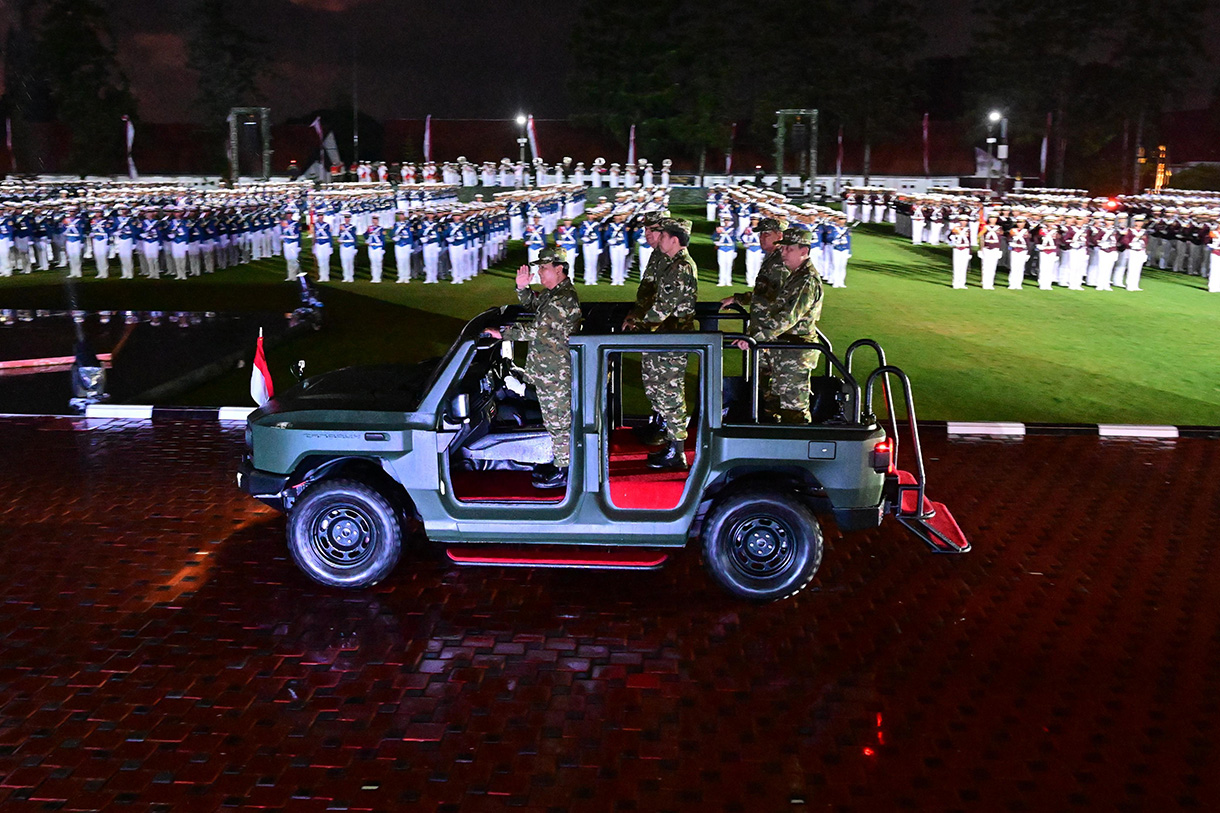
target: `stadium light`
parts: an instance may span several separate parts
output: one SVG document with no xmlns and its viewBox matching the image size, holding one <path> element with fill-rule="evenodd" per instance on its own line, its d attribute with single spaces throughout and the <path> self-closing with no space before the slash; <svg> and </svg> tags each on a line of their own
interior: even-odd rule
<svg viewBox="0 0 1220 813">
<path fill-rule="evenodd" d="M 516 123 L 521 126 L 524 126 L 527 122 L 527 117 L 523 114 L 518 114 L 516 117 Z"/>
<path fill-rule="evenodd" d="M 989 122 L 996 123 L 1000 121 L 1002 117 L 1002 113 L 997 110 L 992 110 L 988 116 Z"/>
</svg>

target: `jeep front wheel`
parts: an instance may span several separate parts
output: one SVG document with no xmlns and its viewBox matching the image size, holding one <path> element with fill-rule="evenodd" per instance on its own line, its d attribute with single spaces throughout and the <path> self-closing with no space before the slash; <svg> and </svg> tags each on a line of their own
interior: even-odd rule
<svg viewBox="0 0 1220 813">
<path fill-rule="evenodd" d="M 374 584 L 386 576 L 396 564 L 401 550 L 402 532 L 397 512 L 390 500 L 369 485 L 355 480 L 336 479 L 321 481 L 309 487 L 290 511 L 287 528 L 288 547 L 296 564 L 315 581 L 328 586 L 356 588 Z"/>
<path fill-rule="evenodd" d="M 811 511 L 800 500 L 773 491 L 751 490 L 732 495 L 715 506 L 708 515 L 703 530 L 705 564 L 713 578 L 729 592 L 741 598 L 754 601 L 770 601 L 789 597 L 804 588 L 812 579 L 820 565 L 823 544 L 820 528 Z"/>
</svg>

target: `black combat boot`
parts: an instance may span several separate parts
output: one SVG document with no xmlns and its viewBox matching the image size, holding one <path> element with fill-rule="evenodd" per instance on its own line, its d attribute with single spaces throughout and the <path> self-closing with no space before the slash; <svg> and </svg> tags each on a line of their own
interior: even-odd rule
<svg viewBox="0 0 1220 813">
<path fill-rule="evenodd" d="M 636 427 L 632 430 L 638 441 L 644 445 L 651 446 L 659 446 L 667 443 L 666 424 L 664 419 L 654 412 L 645 426 L 641 427 Z"/>
<path fill-rule="evenodd" d="M 549 462 L 535 467 L 532 477 L 532 484 L 535 489 L 553 489 L 566 488 L 568 471 L 568 466 L 558 467 Z"/>
<path fill-rule="evenodd" d="M 648 455 L 647 464 L 650 468 L 662 470 L 683 470 L 687 468 L 687 462 L 685 456 L 684 440 L 667 440 L 665 446 Z"/>
</svg>

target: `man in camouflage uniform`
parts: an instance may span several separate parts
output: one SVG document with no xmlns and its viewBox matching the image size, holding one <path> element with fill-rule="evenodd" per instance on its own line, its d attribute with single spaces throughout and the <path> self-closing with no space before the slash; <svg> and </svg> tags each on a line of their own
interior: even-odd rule
<svg viewBox="0 0 1220 813">
<path fill-rule="evenodd" d="M 820 316 L 823 299 L 822 282 L 813 267 L 809 256 L 812 239 L 809 231 L 789 227 L 778 244 L 788 276 L 776 294 L 771 306 L 752 323 L 748 333 L 755 342 L 788 343 L 817 342 L 816 322 Z M 772 363 L 773 389 L 779 402 L 778 417 L 780 423 L 809 423 L 811 419 L 810 408 L 810 374 L 817 364 L 820 354 L 818 350 L 777 350 Z M 738 340 L 735 345 L 744 351 L 749 347 L 745 340 Z"/>
<path fill-rule="evenodd" d="M 757 229 L 759 240 L 764 256 L 752 291 L 735 294 L 720 301 L 723 309 L 737 304 L 750 314 L 743 331 L 749 335 L 753 328 L 770 308 L 777 294 L 790 274 L 783 262 L 782 253 L 778 245 L 787 227 L 787 221 L 773 217 L 765 217 L 760 220 Z M 771 415 L 778 414 L 779 402 L 771 386 L 772 368 L 770 352 L 765 350 L 758 353 L 756 376 L 760 387 L 760 400 L 765 413 Z"/>
<path fill-rule="evenodd" d="M 697 298 L 697 269 L 687 249 L 691 225 L 689 221 L 664 218 L 652 228 L 656 233 L 658 265 L 645 270 L 637 295 L 637 302 L 624 323 L 624 330 L 646 332 L 679 332 L 695 330 L 695 305 Z M 685 447 L 688 415 L 685 393 L 685 375 L 688 364 L 686 352 L 671 353 L 645 353 L 642 359 L 642 379 L 646 393 L 654 409 L 661 417 L 664 427 L 663 448 L 649 455 L 648 466 L 659 469 L 686 469 Z"/>
<path fill-rule="evenodd" d="M 537 292 L 529 288 L 530 265 L 521 265 L 515 279 L 521 305 L 535 314 L 532 322 L 515 324 L 503 330 L 487 329 L 485 333 L 496 338 L 530 342 L 525 369 L 526 376 L 535 387 L 545 427 L 552 441 L 553 462 L 535 467 L 532 484 L 539 489 L 566 488 L 570 461 L 571 405 L 573 387 L 569 337 L 581 321 L 581 311 L 577 294 L 569 278 L 566 252 L 558 248 L 544 248 L 535 262 L 544 291 Z"/>
</svg>

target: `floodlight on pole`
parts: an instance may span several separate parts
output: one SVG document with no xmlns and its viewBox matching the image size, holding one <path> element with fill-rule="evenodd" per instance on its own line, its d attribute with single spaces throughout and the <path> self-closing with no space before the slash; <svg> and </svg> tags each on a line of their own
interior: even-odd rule
<svg viewBox="0 0 1220 813">
<path fill-rule="evenodd" d="M 997 110 L 991 110 L 988 116 L 989 121 L 993 123 L 997 123 L 1001 120 L 1002 116 L 1001 112 Z"/>
<path fill-rule="evenodd" d="M 525 129 L 528 121 L 527 115 L 523 113 L 519 113 L 515 120 L 521 129 L 517 141 L 519 148 L 519 163 L 525 164 L 525 150 L 528 140 Z"/>
</svg>

